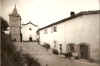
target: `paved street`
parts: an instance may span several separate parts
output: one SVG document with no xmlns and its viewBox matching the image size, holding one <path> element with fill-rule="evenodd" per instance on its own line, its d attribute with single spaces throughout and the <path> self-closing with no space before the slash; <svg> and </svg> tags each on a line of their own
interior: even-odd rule
<svg viewBox="0 0 100 66">
<path fill-rule="evenodd" d="M 24 52 L 29 54 L 40 62 L 42 66 L 100 66 L 99 64 L 84 62 L 86 61 L 83 62 L 78 61 L 80 60 L 76 61 L 78 60 L 69 60 L 61 56 L 59 56 L 52 54 L 51 50 L 48 50 L 48 51 L 44 48 L 39 45 L 38 45 L 35 43 L 29 42 L 25 42 L 27 43 L 23 43 L 22 49 Z"/>
</svg>

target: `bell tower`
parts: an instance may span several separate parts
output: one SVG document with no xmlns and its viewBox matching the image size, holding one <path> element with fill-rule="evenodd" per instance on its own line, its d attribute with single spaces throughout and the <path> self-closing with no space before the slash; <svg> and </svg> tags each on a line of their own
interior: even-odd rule
<svg viewBox="0 0 100 66">
<path fill-rule="evenodd" d="M 21 37 L 20 35 L 21 33 L 21 17 L 18 13 L 17 10 L 16 5 L 15 6 L 12 13 L 10 14 L 9 15 L 9 20 L 10 30 L 10 34 L 13 41 L 20 42 L 21 40 L 20 41 Z"/>
</svg>

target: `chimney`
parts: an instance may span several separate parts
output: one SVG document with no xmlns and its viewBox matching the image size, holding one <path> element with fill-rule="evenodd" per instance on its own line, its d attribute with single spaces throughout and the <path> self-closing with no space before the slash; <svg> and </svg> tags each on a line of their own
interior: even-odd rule
<svg viewBox="0 0 100 66">
<path fill-rule="evenodd" d="M 71 11 L 70 14 L 70 16 L 75 16 L 75 12 L 73 11 Z"/>
</svg>

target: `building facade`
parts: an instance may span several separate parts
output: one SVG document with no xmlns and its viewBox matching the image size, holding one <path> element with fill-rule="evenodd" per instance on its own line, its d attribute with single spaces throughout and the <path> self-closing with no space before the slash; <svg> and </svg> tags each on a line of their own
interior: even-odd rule
<svg viewBox="0 0 100 66">
<path fill-rule="evenodd" d="M 99 61 L 100 59 L 100 10 L 96 10 L 98 11 L 87 11 L 81 12 L 77 14 L 71 13 L 72 15 L 69 17 L 61 20 L 57 22 L 44 27 L 39 29 L 38 31 L 39 35 L 40 44 L 42 44 L 42 45 L 46 43 L 50 44 L 51 48 L 55 48 L 56 49 L 60 52 L 65 53 L 71 52 L 73 53 L 77 53 L 78 57 L 84 59 L 92 59 L 96 61 Z"/>
<path fill-rule="evenodd" d="M 21 28 L 22 36 L 22 41 L 36 41 L 37 40 L 37 36 L 36 32 L 38 28 L 38 26 L 34 24 L 30 21 L 26 24 L 22 24 Z"/>
<path fill-rule="evenodd" d="M 16 6 L 14 7 L 16 8 L 14 8 L 12 13 L 10 14 L 9 15 L 9 20 L 10 32 L 11 37 L 13 41 L 15 41 L 20 42 L 21 40 L 21 16 L 18 14 Z"/>
</svg>

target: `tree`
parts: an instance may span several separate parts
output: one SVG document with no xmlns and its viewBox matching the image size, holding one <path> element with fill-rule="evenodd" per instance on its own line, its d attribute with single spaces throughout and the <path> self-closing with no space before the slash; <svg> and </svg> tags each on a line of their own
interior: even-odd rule
<svg viewBox="0 0 100 66">
<path fill-rule="evenodd" d="M 6 30 L 7 30 L 8 25 L 9 26 L 6 20 L 5 20 L 1 17 L 0 16 L 1 26 L 1 30 L 2 32 Z"/>
<path fill-rule="evenodd" d="M 9 25 L 8 24 L 6 20 L 5 20 L 1 17 L 0 16 L 1 26 L 1 49 L 0 47 L 1 53 L 1 66 L 23 66 L 22 60 L 21 53 L 16 51 L 16 47 L 14 45 L 11 40 L 11 37 L 3 32 L 6 31 Z"/>
<path fill-rule="evenodd" d="M 10 35 L 5 34 L 4 31 L 6 31 L 9 25 L 8 24 L 6 20 L 5 20 L 1 17 L 0 16 L 1 26 L 1 49 L 0 47 L 1 53 L 1 66 L 26 66 L 23 64 L 27 64 L 27 66 L 40 66 L 40 65 L 36 60 L 35 61 L 33 57 L 32 59 L 32 57 L 27 55 L 25 56 L 20 52 L 22 51 L 17 51 L 15 46 L 11 40 L 11 39 Z M 26 63 L 23 61 L 27 60 L 27 62 Z"/>
</svg>

